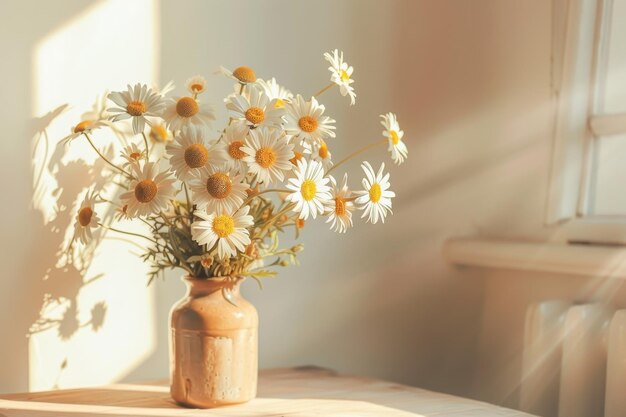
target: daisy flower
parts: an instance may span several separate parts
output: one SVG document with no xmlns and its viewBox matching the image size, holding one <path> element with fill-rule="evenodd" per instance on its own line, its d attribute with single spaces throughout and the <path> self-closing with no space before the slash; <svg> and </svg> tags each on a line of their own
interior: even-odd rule
<svg viewBox="0 0 626 417">
<path fill-rule="evenodd" d="M 197 204 L 198 208 L 210 213 L 233 212 L 239 208 L 247 196 L 246 190 L 249 188 L 249 184 L 243 181 L 244 175 L 234 175 L 227 169 L 221 167 L 209 166 L 200 170 L 198 176 L 192 179 L 189 183 L 193 196 L 194 203 Z"/>
<path fill-rule="evenodd" d="M 209 250 L 213 248 L 217 242 L 217 253 L 220 258 L 228 258 L 232 256 L 236 256 L 237 251 L 244 252 L 246 248 L 251 242 L 248 227 L 253 226 L 254 222 L 253 217 L 248 214 L 249 210 L 249 206 L 245 206 L 233 214 L 223 213 L 207 213 L 195 210 L 194 215 L 201 219 L 192 223 L 191 228 L 192 237 L 199 245 L 206 245 Z"/>
<path fill-rule="evenodd" d="M 230 169 L 244 173 L 247 171 L 247 166 L 243 159 L 247 154 L 241 149 L 244 145 L 250 128 L 244 123 L 236 122 L 226 127 L 224 134 L 216 146 L 216 148 L 220 153 L 220 155 Z"/>
<path fill-rule="evenodd" d="M 384 224 L 384 219 L 388 212 L 391 213 L 391 209 L 392 205 L 391 198 L 395 197 L 395 193 L 389 190 L 390 185 L 389 181 L 389 173 L 383 175 L 384 168 L 385 164 L 383 162 L 377 174 L 368 162 L 363 162 L 362 168 L 366 176 L 362 181 L 364 190 L 355 192 L 358 196 L 355 201 L 359 209 L 364 211 L 362 217 L 368 216 L 368 221 L 374 224 L 380 219 Z"/>
<path fill-rule="evenodd" d="M 132 143 L 128 146 L 124 147 L 121 153 L 121 155 L 126 161 L 123 166 L 126 167 L 130 165 L 138 164 L 140 159 L 146 159 L 146 154 L 145 150 L 140 149 L 135 143 Z"/>
<path fill-rule="evenodd" d="M 257 85 L 261 88 L 263 92 L 269 99 L 274 101 L 274 106 L 278 108 L 284 107 L 286 102 L 288 102 L 293 98 L 293 94 L 289 90 L 284 87 L 279 85 L 273 77 L 272 79 L 267 81 L 260 79 L 257 80 Z"/>
<path fill-rule="evenodd" d="M 217 72 L 229 77 L 242 84 L 254 83 L 257 79 L 255 72 L 251 68 L 246 66 L 242 66 L 238 67 L 231 71 L 221 66 Z"/>
<path fill-rule="evenodd" d="M 197 173 L 199 169 L 212 164 L 218 164 L 223 162 L 219 152 L 215 151 L 215 146 L 211 146 L 207 145 L 204 139 L 204 130 L 192 126 L 184 129 L 176 136 L 174 141 L 166 147 L 166 151 L 170 158 L 170 163 L 176 177 L 183 181 L 188 180 Z"/>
<path fill-rule="evenodd" d="M 114 215 L 115 219 L 119 221 L 122 221 L 131 219 L 128 215 L 127 211 L 128 209 L 128 205 L 124 205 L 124 206 L 117 208 Z"/>
<path fill-rule="evenodd" d="M 151 129 L 149 135 L 150 138 L 153 143 L 165 143 L 171 140 L 171 137 L 164 123 L 156 123 L 151 126 Z"/>
<path fill-rule="evenodd" d="M 121 194 L 120 198 L 124 205 L 128 205 L 126 212 L 129 218 L 133 218 L 158 212 L 167 209 L 170 199 L 174 198 L 175 192 L 174 185 L 175 179 L 170 176 L 169 172 L 159 172 L 154 162 L 148 162 L 143 165 L 143 169 L 136 165 L 132 166 L 136 178 L 131 181 L 129 191 Z"/>
<path fill-rule="evenodd" d="M 276 100 L 272 101 L 261 91 L 257 88 L 251 88 L 243 94 L 233 94 L 226 99 L 226 108 L 230 110 L 233 117 L 240 120 L 244 120 L 246 124 L 252 127 L 263 126 L 280 127 L 283 122 L 282 117 L 286 110 L 275 106 Z"/>
<path fill-rule="evenodd" d="M 399 165 L 407 158 L 408 150 L 405 144 L 402 140 L 404 133 L 400 128 L 395 114 L 391 112 L 380 116 L 382 119 L 381 123 L 385 129 L 382 134 L 388 138 L 389 143 L 388 150 L 391 154 L 392 160 Z"/>
<path fill-rule="evenodd" d="M 111 115 L 111 120 L 114 122 L 125 119 L 132 118 L 132 127 L 135 134 L 142 133 L 146 123 L 150 125 L 150 120 L 146 117 L 154 117 L 161 116 L 165 106 L 163 97 L 155 92 L 144 84 L 137 84 L 133 87 L 127 85 L 127 91 L 110 93 L 107 97 L 119 107 L 110 108 L 106 111 L 117 114 Z"/>
<path fill-rule="evenodd" d="M 330 188 L 327 184 L 330 180 L 324 177 L 324 171 L 321 163 L 314 160 L 308 161 L 304 159 L 299 161 L 296 170 L 296 178 L 290 178 L 286 186 L 289 190 L 294 191 L 286 197 L 286 200 L 295 203 L 294 211 L 299 213 L 299 218 L 306 220 L 310 215 L 315 219 L 318 213 L 323 214 L 325 206 L 332 197 L 330 192 Z"/>
<path fill-rule="evenodd" d="M 83 244 L 87 244 L 92 238 L 92 234 L 91 229 L 98 227 L 100 220 L 95 211 L 95 192 L 86 192 L 85 197 L 78 210 L 74 227 L 75 231 L 74 236 L 77 239 Z"/>
<path fill-rule="evenodd" d="M 243 159 L 248 165 L 249 173 L 256 174 L 258 181 L 263 183 L 266 186 L 275 181 L 283 181 L 284 177 L 283 171 L 291 171 L 293 167 L 289 160 L 294 157 L 293 146 L 286 140 L 282 136 L 280 131 L 262 127 L 250 131 L 248 137 L 244 146 L 240 148 L 246 155 Z"/>
<path fill-rule="evenodd" d="M 199 75 L 188 78 L 185 84 L 188 91 L 192 94 L 200 94 L 206 90 L 207 82 L 205 78 Z"/>
<path fill-rule="evenodd" d="M 319 104 L 313 96 L 309 102 L 303 99 L 301 95 L 297 95 L 295 99 L 286 106 L 287 112 L 285 130 L 287 133 L 296 137 L 300 140 L 307 142 L 311 145 L 318 144 L 323 140 L 335 137 L 334 127 L 335 120 L 323 115 L 325 107 Z"/>
<path fill-rule="evenodd" d="M 100 128 L 106 124 L 103 120 L 84 119 L 71 129 L 71 133 L 67 136 L 62 139 L 61 142 L 68 142 L 80 136 L 84 133 L 89 134 L 94 130 Z"/>
<path fill-rule="evenodd" d="M 194 97 L 185 96 L 174 99 L 170 99 L 164 112 L 163 117 L 167 124 L 170 130 L 175 131 L 182 130 L 183 127 L 193 126 L 198 127 L 210 127 L 212 121 L 216 119 L 215 113 L 212 107 L 205 103 L 200 103 Z"/>
<path fill-rule="evenodd" d="M 351 85 L 354 81 L 351 77 L 353 72 L 353 67 L 348 65 L 343 59 L 343 53 L 335 49 L 332 54 L 328 53 L 324 53 L 324 58 L 332 65 L 328 68 L 331 73 L 331 81 L 339 86 L 341 95 L 343 96 L 350 95 L 351 105 L 354 105 L 356 96 L 354 89 Z"/>
<path fill-rule="evenodd" d="M 327 171 L 333 164 L 331 157 L 332 156 L 325 141 L 322 140 L 320 144 L 311 145 L 305 144 L 304 151 L 305 154 L 311 154 L 311 158 L 321 163 L 324 170 Z"/>
<path fill-rule="evenodd" d="M 297 141 L 290 140 L 290 143 L 292 143 L 294 156 L 289 161 L 295 166 L 297 166 L 298 161 L 302 160 L 305 154 L 311 154 L 311 148 L 308 144 L 295 140 Z"/>
<path fill-rule="evenodd" d="M 334 231 L 341 233 L 345 233 L 353 224 L 352 219 L 352 212 L 354 209 L 354 205 L 352 201 L 350 201 L 352 194 L 347 185 L 347 175 L 345 173 L 342 184 L 339 188 L 333 176 L 329 176 L 332 188 L 331 195 L 332 197 L 326 207 L 326 213 L 328 216 L 326 223 L 331 223 L 330 228 Z"/>
</svg>

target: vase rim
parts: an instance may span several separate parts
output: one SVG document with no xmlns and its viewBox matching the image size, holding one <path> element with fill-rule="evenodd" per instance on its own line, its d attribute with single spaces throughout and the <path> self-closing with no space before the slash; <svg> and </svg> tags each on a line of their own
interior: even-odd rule
<svg viewBox="0 0 626 417">
<path fill-rule="evenodd" d="M 183 275 L 182 278 L 183 281 L 196 282 L 222 282 L 230 280 L 239 281 L 245 279 L 245 277 L 239 275 L 227 276 L 208 277 L 204 278 L 199 278 L 188 275 Z"/>
</svg>

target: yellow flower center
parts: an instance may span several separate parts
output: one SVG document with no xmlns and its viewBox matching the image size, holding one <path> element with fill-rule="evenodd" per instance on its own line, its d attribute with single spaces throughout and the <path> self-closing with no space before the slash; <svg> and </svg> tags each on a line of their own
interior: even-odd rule
<svg viewBox="0 0 626 417">
<path fill-rule="evenodd" d="M 245 113 L 245 118 L 251 123 L 255 124 L 259 124 L 263 122 L 265 118 L 265 115 L 264 110 L 258 107 L 250 107 Z"/>
<path fill-rule="evenodd" d="M 167 130 L 164 125 L 152 125 L 150 133 L 150 137 L 153 141 L 158 142 L 165 142 L 167 139 Z"/>
<path fill-rule="evenodd" d="M 154 180 L 146 179 L 139 182 L 135 187 L 134 192 L 136 200 L 142 203 L 147 203 L 153 200 L 157 193 L 157 186 Z"/>
<path fill-rule="evenodd" d="M 257 78 L 254 71 L 249 67 L 245 66 L 241 66 L 233 70 L 233 76 L 240 81 L 244 83 L 250 83 L 255 82 Z"/>
<path fill-rule="evenodd" d="M 285 105 L 285 103 L 283 99 L 277 98 L 275 104 L 275 108 L 283 108 Z"/>
<path fill-rule="evenodd" d="M 209 153 L 207 149 L 204 145 L 198 143 L 194 143 L 187 147 L 184 152 L 184 159 L 186 164 L 191 168 L 199 168 L 204 166 L 207 162 L 209 157 Z"/>
<path fill-rule="evenodd" d="M 231 216 L 225 215 L 216 216 L 213 220 L 212 227 L 213 231 L 218 237 L 223 238 L 228 236 L 234 232 L 235 225 L 234 224 L 234 220 Z"/>
<path fill-rule="evenodd" d="M 83 121 L 77 124 L 74 128 L 74 133 L 79 133 L 84 132 L 87 128 L 91 126 L 93 122 L 89 120 L 85 121 Z"/>
<path fill-rule="evenodd" d="M 340 77 L 343 82 L 350 80 L 350 76 L 348 74 L 345 70 L 341 70 L 341 75 Z"/>
<path fill-rule="evenodd" d="M 241 141 L 233 141 L 228 147 L 228 154 L 234 159 L 239 160 L 243 158 L 246 154 L 241 149 L 241 147 L 245 144 Z"/>
<path fill-rule="evenodd" d="M 318 152 L 320 158 L 324 159 L 328 158 L 329 154 L 329 151 L 327 146 L 325 142 L 322 142 Z"/>
<path fill-rule="evenodd" d="M 371 187 L 369 191 L 369 195 L 370 199 L 373 203 L 377 203 L 380 199 L 382 193 L 380 185 L 378 183 L 374 183 Z"/>
<path fill-rule="evenodd" d="M 197 93 L 203 91 L 204 87 L 203 85 L 198 83 L 195 83 L 190 86 L 191 90 Z"/>
<path fill-rule="evenodd" d="M 131 152 L 129 155 L 130 158 L 134 160 L 138 160 L 141 156 L 141 152 Z"/>
<path fill-rule="evenodd" d="M 274 163 L 276 159 L 276 155 L 273 149 L 267 147 L 263 147 L 258 149 L 255 155 L 255 159 L 258 164 L 263 168 L 267 168 L 271 167 Z"/>
<path fill-rule="evenodd" d="M 230 177 L 223 173 L 219 172 L 215 173 L 208 177 L 206 185 L 206 189 L 211 196 L 215 198 L 222 199 L 226 197 L 231 193 L 232 187 L 232 182 Z"/>
<path fill-rule="evenodd" d="M 142 114 L 146 112 L 146 107 L 144 102 L 140 101 L 132 101 L 127 104 L 127 108 L 126 109 L 128 114 L 132 116 L 139 116 L 144 115 Z"/>
<path fill-rule="evenodd" d="M 294 152 L 294 157 L 290 159 L 290 161 L 293 165 L 297 165 L 297 162 L 303 158 L 303 154 L 301 152 L 295 151 Z"/>
<path fill-rule="evenodd" d="M 338 196 L 334 198 L 335 202 L 335 214 L 339 216 L 345 215 L 346 211 L 346 203 L 345 199 L 339 196 Z"/>
<path fill-rule="evenodd" d="M 78 214 L 78 221 L 81 226 L 85 227 L 89 225 L 91 221 L 93 213 L 93 210 L 89 207 L 84 207 L 82 208 L 81 208 Z"/>
<path fill-rule="evenodd" d="M 197 102 L 194 98 L 190 97 L 182 97 L 177 101 L 176 106 L 176 111 L 179 116 L 187 118 L 191 117 L 195 115 L 199 112 L 199 106 Z"/>
<path fill-rule="evenodd" d="M 394 130 L 390 130 L 389 132 L 392 144 L 396 146 L 399 142 L 399 138 L 398 133 Z"/>
<path fill-rule="evenodd" d="M 302 130 L 306 132 L 310 133 L 316 130 L 318 126 L 318 121 L 314 118 L 310 116 L 304 116 L 299 119 L 298 124 L 301 129 Z"/>
<path fill-rule="evenodd" d="M 311 179 L 307 179 L 302 183 L 301 188 L 301 194 L 305 201 L 311 201 L 315 196 L 316 195 L 317 187 L 316 182 Z"/>
</svg>

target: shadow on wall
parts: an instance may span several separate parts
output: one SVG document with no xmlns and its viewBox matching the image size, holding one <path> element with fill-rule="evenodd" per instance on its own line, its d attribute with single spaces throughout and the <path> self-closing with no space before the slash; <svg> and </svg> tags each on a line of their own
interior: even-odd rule
<svg viewBox="0 0 626 417">
<path fill-rule="evenodd" d="M 130 5 L 121 0 L 84 1 L 60 0 L 52 4 L 29 1 L 0 4 L 0 14 L 13 17 L 3 26 L 0 47 L 12 53 L 12 58 L 0 71 L 11 82 L 3 84 L 1 96 L 16 97 L 10 119 L 5 122 L 7 141 L 2 141 L 3 155 L 11 155 L 2 166 L 14 189 L 12 202 L 0 208 L 9 239 L 2 241 L 4 274 L 0 282 L 0 326 L 2 330 L 0 364 L 0 393 L 106 383 L 120 378 L 139 364 L 154 349 L 154 291 L 145 287 L 145 266 L 136 260 L 137 245 L 132 240 L 118 239 L 97 231 L 89 244 L 66 251 L 73 232 L 77 206 L 88 189 L 104 190 L 104 196 L 110 196 L 116 188 L 105 165 L 80 137 L 69 147 L 57 144 L 79 120 L 80 110 L 90 107 L 95 97 L 107 88 L 121 88 L 124 82 L 138 80 L 153 83 L 158 62 L 154 47 L 158 22 L 157 2 L 150 0 L 137 1 Z M 112 158 L 117 151 L 109 136 L 95 137 L 99 150 Z M 111 34 L 107 23 L 114 20 L 133 29 L 125 35 Z M 120 51 L 120 36 L 132 36 L 136 43 Z M 97 213 L 106 225 L 115 213 L 98 208 Z M 59 103 L 70 102 L 75 108 Z"/>
<path fill-rule="evenodd" d="M 82 288 L 102 278 L 103 274 L 90 276 L 88 268 L 91 263 L 95 252 L 102 239 L 102 235 L 98 232 L 89 244 L 79 250 L 69 251 L 67 235 L 68 231 L 73 232 L 73 225 L 75 221 L 75 202 L 95 183 L 97 190 L 104 187 L 111 179 L 103 161 L 99 159 L 93 164 L 88 164 L 81 159 L 64 161 L 66 146 L 61 143 L 51 143 L 47 130 L 52 121 L 68 107 L 64 105 L 41 117 L 33 120 L 35 150 L 43 148 L 44 155 L 39 161 L 46 161 L 35 174 L 32 218 L 38 231 L 38 237 L 32 251 L 37 254 L 37 261 L 28 264 L 27 276 L 32 278 L 32 286 L 23 300 L 26 313 L 31 313 L 27 320 L 32 323 L 27 332 L 29 337 L 41 332 L 53 330 L 61 341 L 69 341 L 82 327 L 96 332 L 103 326 L 107 310 L 106 300 L 96 301 L 91 307 L 89 321 L 80 322 L 78 306 L 78 297 Z M 55 184 L 51 194 L 54 198 L 53 208 L 54 216 L 51 221 L 45 222 L 35 208 L 40 204 L 36 200 L 43 197 L 47 184 Z M 57 388 L 61 373 L 67 368 L 70 358 L 66 357 L 58 364 L 59 374 L 51 388 Z M 108 147 L 107 155 L 112 155 L 112 147 Z M 51 177 L 54 181 L 43 181 Z M 112 216 L 108 213 L 105 219 Z"/>
<path fill-rule="evenodd" d="M 88 0 L 52 8 L 44 6 L 45 13 L 32 14 L 32 7 L 43 5 L 33 2 L 2 4 L 3 15 L 12 17 L 5 22 L 3 41 L 9 42 L 3 50 L 11 51 L 12 59 L 7 62 L 2 71 L 6 78 L 13 81 L 7 85 L 7 96 L 18 97 L 11 120 L 7 120 L 7 137 L 15 138 L 2 146 L 8 146 L 4 155 L 15 155 L 4 164 L 15 188 L 26 192 L 17 194 L 9 213 L 2 218 L 12 219 L 7 225 L 10 235 L 14 236 L 3 253 L 8 257 L 4 261 L 11 273 L 0 281 L 2 307 L 1 321 L 3 330 L 2 355 L 0 362 L 0 391 L 28 390 L 29 377 L 29 336 L 34 333 L 55 328 L 60 338 L 70 339 L 81 326 L 98 329 L 106 317 L 106 304 L 104 300 L 93 305 L 91 322 L 78 323 L 75 299 L 84 283 L 84 269 L 73 265 L 59 265 L 58 258 L 71 216 L 69 212 L 77 196 L 84 188 L 86 182 L 98 176 L 95 172 L 102 167 L 94 167 L 88 176 L 83 175 L 84 166 L 77 162 L 62 163 L 62 156 L 47 135 L 47 127 L 67 109 L 67 105 L 60 106 L 43 116 L 26 122 L 22 115 L 32 114 L 34 93 L 33 76 L 33 50 L 42 37 L 77 13 L 89 6 Z M 55 193 L 58 198 L 57 215 L 52 222 L 46 224 L 41 212 L 34 207 L 33 202 L 38 197 L 30 191 L 37 190 L 45 172 L 54 172 L 58 183 Z M 48 164 L 41 164 L 39 172 L 31 170 L 34 154 L 29 154 L 28 138 L 33 138 L 32 153 L 40 146 L 53 154 Z M 44 315 L 56 304 L 62 312 L 53 316 Z M 60 374 L 67 365 L 67 359 L 54 365 Z M 19 26 L 30 20 L 27 31 Z M 21 213 L 19 219 L 14 213 Z"/>
</svg>

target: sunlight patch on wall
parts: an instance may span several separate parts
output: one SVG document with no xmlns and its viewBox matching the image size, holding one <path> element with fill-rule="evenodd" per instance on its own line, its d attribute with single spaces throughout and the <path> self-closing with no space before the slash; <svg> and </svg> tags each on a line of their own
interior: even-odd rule
<svg viewBox="0 0 626 417">
<path fill-rule="evenodd" d="M 107 0 L 96 3 L 41 40 L 33 51 L 33 113 L 37 133 L 33 140 L 33 206 L 45 218 L 40 235 L 47 253 L 39 256 L 33 286 L 42 299 L 40 318 L 33 324 L 29 337 L 29 388 L 35 390 L 109 383 L 120 379 L 137 367 L 155 348 L 154 288 L 146 288 L 147 268 L 136 255 L 142 252 L 136 243 L 110 234 L 103 235 L 88 247 L 81 263 L 63 262 L 63 251 L 72 235 L 76 208 L 90 185 L 107 186 L 109 195 L 117 191 L 103 174 L 104 163 L 95 163 L 97 156 L 82 137 L 75 138 L 70 147 L 57 144 L 80 120 L 82 114 L 102 105 L 107 89 L 119 90 L 137 82 L 152 84 L 157 80 L 158 50 L 158 3 L 152 0 Z M 107 130 L 93 133 L 94 143 L 115 158 L 121 146 Z M 115 213 L 102 211 L 97 214 L 107 223 Z"/>
</svg>

